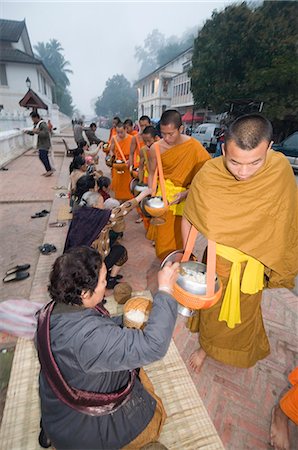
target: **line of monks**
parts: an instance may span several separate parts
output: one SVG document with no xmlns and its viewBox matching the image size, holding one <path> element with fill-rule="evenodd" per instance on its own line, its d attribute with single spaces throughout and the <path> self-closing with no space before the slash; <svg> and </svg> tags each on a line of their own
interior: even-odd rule
<svg viewBox="0 0 298 450">
<path fill-rule="evenodd" d="M 271 150 L 272 128 L 271 123 L 261 115 L 255 114 L 240 117 L 227 129 L 222 157 L 212 159 L 204 147 L 195 139 L 184 134 L 181 117 L 178 111 L 168 110 L 163 113 L 160 122 L 161 139 L 147 116 L 142 116 L 139 121 L 139 132 L 133 130 L 131 121 L 122 122 L 116 117 L 111 130 L 109 152 L 116 157 L 112 170 L 112 187 L 118 200 L 124 200 L 131 197 L 129 186 L 132 171 L 137 168 L 140 181 L 152 188 L 160 154 L 166 196 L 169 206 L 160 225 L 153 225 L 143 216 L 143 220 L 147 233 L 146 237 L 154 241 L 156 254 L 161 260 L 173 251 L 184 248 L 192 225 L 205 237 L 216 242 L 216 271 L 223 284 L 222 299 L 209 309 L 202 309 L 189 320 L 188 327 L 193 332 L 199 332 L 200 348 L 193 353 L 190 360 L 191 367 L 198 373 L 207 355 L 226 364 L 244 368 L 250 367 L 270 354 L 270 346 L 264 327 L 261 309 L 262 292 L 264 288 L 284 287 L 292 289 L 297 272 L 298 238 L 298 222 L 297 185 L 290 166 L 283 154 Z M 282 402 L 282 412 L 290 411 L 288 416 L 298 424 L 297 384 Z M 276 448 L 290 448 L 280 445 L 273 435 L 272 441 Z M 161 195 L 161 180 L 159 179 L 156 195 Z"/>
</svg>

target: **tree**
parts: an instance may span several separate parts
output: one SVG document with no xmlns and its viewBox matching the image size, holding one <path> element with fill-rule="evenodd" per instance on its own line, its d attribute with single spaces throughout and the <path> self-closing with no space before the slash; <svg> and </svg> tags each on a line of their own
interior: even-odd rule
<svg viewBox="0 0 298 450">
<path fill-rule="evenodd" d="M 69 69 L 70 63 L 64 57 L 62 53 L 63 49 L 60 43 L 56 39 L 52 39 L 47 43 L 39 42 L 34 47 L 43 63 L 55 82 L 55 85 L 53 89 L 53 96 L 54 100 L 59 106 L 61 111 L 67 115 L 71 116 L 73 112 L 72 98 L 68 88 L 70 84 L 68 74 L 73 73 L 71 69 Z"/>
<path fill-rule="evenodd" d="M 155 29 L 147 36 L 144 42 L 144 46 L 139 46 L 135 47 L 135 57 L 141 64 L 139 72 L 139 78 L 142 78 L 148 74 L 177 56 L 177 55 L 193 45 L 196 26 L 186 31 L 180 39 L 176 36 L 171 36 L 166 39 L 164 35 Z"/>
<path fill-rule="evenodd" d="M 221 12 L 213 12 L 212 17 L 199 32 L 195 41 L 191 73 L 192 88 L 195 104 L 202 107 L 210 106 L 213 110 L 219 112 L 223 111 L 225 102 L 230 99 L 243 98 L 263 101 L 265 106 L 264 113 L 272 120 L 282 118 L 297 111 L 297 86 L 298 66 L 296 54 L 297 30 L 295 23 L 298 11 L 298 6 L 296 2 L 284 1 L 273 2 L 269 1 L 252 10 L 246 3 L 228 6 Z"/>
<path fill-rule="evenodd" d="M 129 81 L 125 78 L 123 74 L 118 74 L 107 80 L 105 89 L 102 94 L 95 103 L 95 111 L 98 116 L 106 116 L 111 117 L 117 115 L 123 118 L 133 117 L 134 111 L 137 107 L 137 94 L 135 89 L 131 85 Z"/>
</svg>

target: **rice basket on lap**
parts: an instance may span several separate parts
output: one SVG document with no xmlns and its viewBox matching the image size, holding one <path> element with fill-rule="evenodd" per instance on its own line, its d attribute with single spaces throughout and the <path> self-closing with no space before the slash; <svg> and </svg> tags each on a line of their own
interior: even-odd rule
<svg viewBox="0 0 298 450">
<path fill-rule="evenodd" d="M 152 308 L 152 302 L 149 298 L 138 296 L 133 297 L 125 303 L 123 310 L 124 311 L 123 322 L 125 327 L 131 328 L 142 329 L 145 325 L 148 320 L 150 312 Z"/>
</svg>

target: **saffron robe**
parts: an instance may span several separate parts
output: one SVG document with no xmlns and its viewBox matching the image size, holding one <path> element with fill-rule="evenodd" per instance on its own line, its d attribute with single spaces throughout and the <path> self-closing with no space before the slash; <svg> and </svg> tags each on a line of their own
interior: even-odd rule
<svg viewBox="0 0 298 450">
<path fill-rule="evenodd" d="M 113 164 L 112 171 L 112 179 L 111 188 L 114 192 L 116 200 L 125 200 L 129 199 L 133 197 L 131 193 L 129 188 L 131 177 L 127 165 L 123 165 L 119 166 L 117 164 Z M 125 139 L 118 141 L 116 136 L 112 139 L 115 139 L 120 147 L 127 161 L 129 157 L 132 135 L 126 135 Z M 123 160 L 122 156 L 118 149 L 116 142 L 115 141 L 114 153 L 117 160 Z"/>
<path fill-rule="evenodd" d="M 298 426 L 298 366 L 289 374 L 289 380 L 293 387 L 284 395 L 280 401 L 280 406 L 283 412 Z"/>
<path fill-rule="evenodd" d="M 193 181 L 184 210 L 184 216 L 206 237 L 218 243 L 237 249 L 261 262 L 265 268 L 266 282 L 268 287 L 293 287 L 294 278 L 297 271 L 298 256 L 297 239 L 298 227 L 297 188 L 291 167 L 285 157 L 280 153 L 269 150 L 264 165 L 252 177 L 245 181 L 237 181 L 224 165 L 224 157 L 213 159 L 207 163 Z M 218 360 L 239 367 L 250 367 L 270 353 L 270 348 L 264 328 L 261 310 L 262 290 L 253 295 L 240 294 L 241 323 L 230 329 L 224 321 L 218 322 L 219 314 L 230 274 L 231 263 L 217 255 L 217 273 L 223 284 L 223 293 L 220 301 L 209 309 L 201 310 L 190 322 L 190 331 L 199 331 L 199 341 L 206 354 Z M 246 264 L 242 262 L 242 274 Z"/>
<path fill-rule="evenodd" d="M 194 177 L 208 159 L 210 159 L 210 156 L 203 146 L 193 137 L 183 143 L 166 150 L 161 154 L 161 158 L 164 176 L 165 180 L 169 179 L 175 186 L 188 189 Z M 162 259 L 174 250 L 183 249 L 181 229 L 181 215 L 174 215 L 172 211 L 168 210 L 165 215 L 165 223 L 161 225 L 157 225 L 154 232 L 155 248 L 157 257 Z"/>
</svg>

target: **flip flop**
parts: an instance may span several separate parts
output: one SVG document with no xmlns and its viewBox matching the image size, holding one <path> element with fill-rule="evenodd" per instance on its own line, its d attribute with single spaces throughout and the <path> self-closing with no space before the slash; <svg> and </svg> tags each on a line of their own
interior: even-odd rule
<svg viewBox="0 0 298 450">
<path fill-rule="evenodd" d="M 25 279 L 29 277 L 30 274 L 28 272 L 24 272 L 20 271 L 22 272 L 17 272 L 7 275 L 3 278 L 3 282 L 5 283 L 13 281 L 20 281 Z"/>
<path fill-rule="evenodd" d="M 44 217 L 48 214 L 43 212 L 37 212 L 39 213 L 35 213 L 35 215 L 32 215 L 31 218 L 37 218 Z"/>
<path fill-rule="evenodd" d="M 41 246 L 38 247 L 41 253 L 46 255 L 57 251 L 57 249 L 54 245 L 46 243 Z"/>
<path fill-rule="evenodd" d="M 51 222 L 53 223 L 49 223 L 49 227 L 53 228 L 54 227 L 59 227 L 57 228 L 61 227 L 64 227 L 66 224 L 66 222 Z"/>
<path fill-rule="evenodd" d="M 18 265 L 12 268 L 8 269 L 8 272 L 7 270 L 6 275 L 9 275 L 17 272 L 24 271 L 30 268 L 30 264 L 26 264 L 22 265 Z"/>
<path fill-rule="evenodd" d="M 48 214 L 51 212 L 49 211 L 44 209 L 44 210 L 41 211 L 41 213 Z"/>
</svg>

